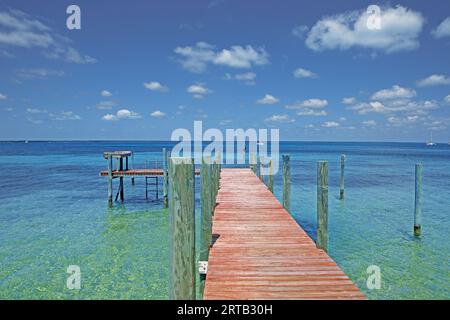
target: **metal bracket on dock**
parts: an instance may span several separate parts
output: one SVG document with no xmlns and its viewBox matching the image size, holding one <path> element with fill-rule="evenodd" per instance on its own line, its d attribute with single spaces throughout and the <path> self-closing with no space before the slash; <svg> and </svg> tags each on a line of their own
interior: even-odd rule
<svg viewBox="0 0 450 320">
<path fill-rule="evenodd" d="M 198 261 L 198 270 L 199 274 L 204 275 L 208 274 L 207 273 L 208 265 L 208 261 Z"/>
</svg>

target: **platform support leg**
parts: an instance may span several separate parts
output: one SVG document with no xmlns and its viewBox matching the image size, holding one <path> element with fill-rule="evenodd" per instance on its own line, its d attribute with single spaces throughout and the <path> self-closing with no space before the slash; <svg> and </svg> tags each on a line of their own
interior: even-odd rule
<svg viewBox="0 0 450 320">
<path fill-rule="evenodd" d="M 113 165 L 112 160 L 112 156 L 110 155 L 108 155 L 108 201 L 109 205 L 112 205 L 113 199 L 113 185 L 112 168 Z"/>
<path fill-rule="evenodd" d="M 124 199 L 124 189 L 123 178 L 121 175 L 120 180 L 120 199 L 123 203 Z M 123 160 L 121 157 L 120 162 L 120 171 L 123 171 Z"/>
</svg>

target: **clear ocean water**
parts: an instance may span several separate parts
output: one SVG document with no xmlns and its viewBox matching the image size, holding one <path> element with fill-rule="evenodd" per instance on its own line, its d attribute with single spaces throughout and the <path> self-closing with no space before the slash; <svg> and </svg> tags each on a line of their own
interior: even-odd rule
<svg viewBox="0 0 450 320">
<path fill-rule="evenodd" d="M 168 299 L 168 216 L 160 200 L 145 200 L 144 178 L 137 178 L 134 186 L 125 179 L 125 204 L 116 203 L 111 209 L 107 203 L 107 181 L 98 174 L 107 166 L 101 152 L 109 150 L 131 150 L 135 151 L 134 166 L 139 168 L 161 166 L 163 147 L 170 147 L 171 143 L 157 142 L 0 142 L 0 167 L 2 175 L 0 187 L 0 299 Z M 316 161 L 329 160 L 329 254 L 370 299 L 450 299 L 450 146 L 442 144 L 435 147 L 409 143 L 346 143 L 282 142 L 279 151 L 291 155 L 292 187 L 292 210 L 298 223 L 314 238 L 316 226 Z M 422 237 L 418 240 L 412 236 L 414 201 L 414 165 L 419 162 L 424 165 L 424 197 Z M 67 269 L 68 265 L 79 265 L 81 270 L 81 290 L 66 289 Z M 369 290 L 366 285 L 367 269 L 372 264 L 381 268 L 381 289 Z M 339 162 L 341 153 L 346 153 L 346 197 L 344 202 L 339 200 Z M 282 178 L 279 174 L 275 179 L 275 194 L 281 199 Z"/>
</svg>

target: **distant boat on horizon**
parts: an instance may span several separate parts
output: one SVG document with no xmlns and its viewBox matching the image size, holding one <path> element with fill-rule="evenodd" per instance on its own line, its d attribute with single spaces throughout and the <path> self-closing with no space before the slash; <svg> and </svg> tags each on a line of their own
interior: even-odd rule
<svg viewBox="0 0 450 320">
<path fill-rule="evenodd" d="M 27 144 L 30 142 L 27 140 L 24 141 L 26 145 Z"/>
<path fill-rule="evenodd" d="M 435 144 L 432 140 L 433 136 L 432 138 L 432 132 L 430 132 L 430 139 L 431 140 L 427 141 L 426 145 L 429 146 L 436 146 L 436 142 Z"/>
</svg>

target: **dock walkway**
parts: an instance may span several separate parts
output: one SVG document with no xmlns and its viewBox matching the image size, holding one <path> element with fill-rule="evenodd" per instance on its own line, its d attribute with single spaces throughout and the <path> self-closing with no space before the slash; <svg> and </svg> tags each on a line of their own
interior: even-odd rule
<svg viewBox="0 0 450 320">
<path fill-rule="evenodd" d="M 220 189 L 217 198 L 217 205 L 214 212 L 212 234 L 216 239 L 210 250 L 204 294 L 204 299 L 365 299 L 364 295 L 330 257 L 322 250 L 317 248 L 314 242 L 296 222 L 255 174 L 249 169 L 221 169 Z"/>
</svg>

